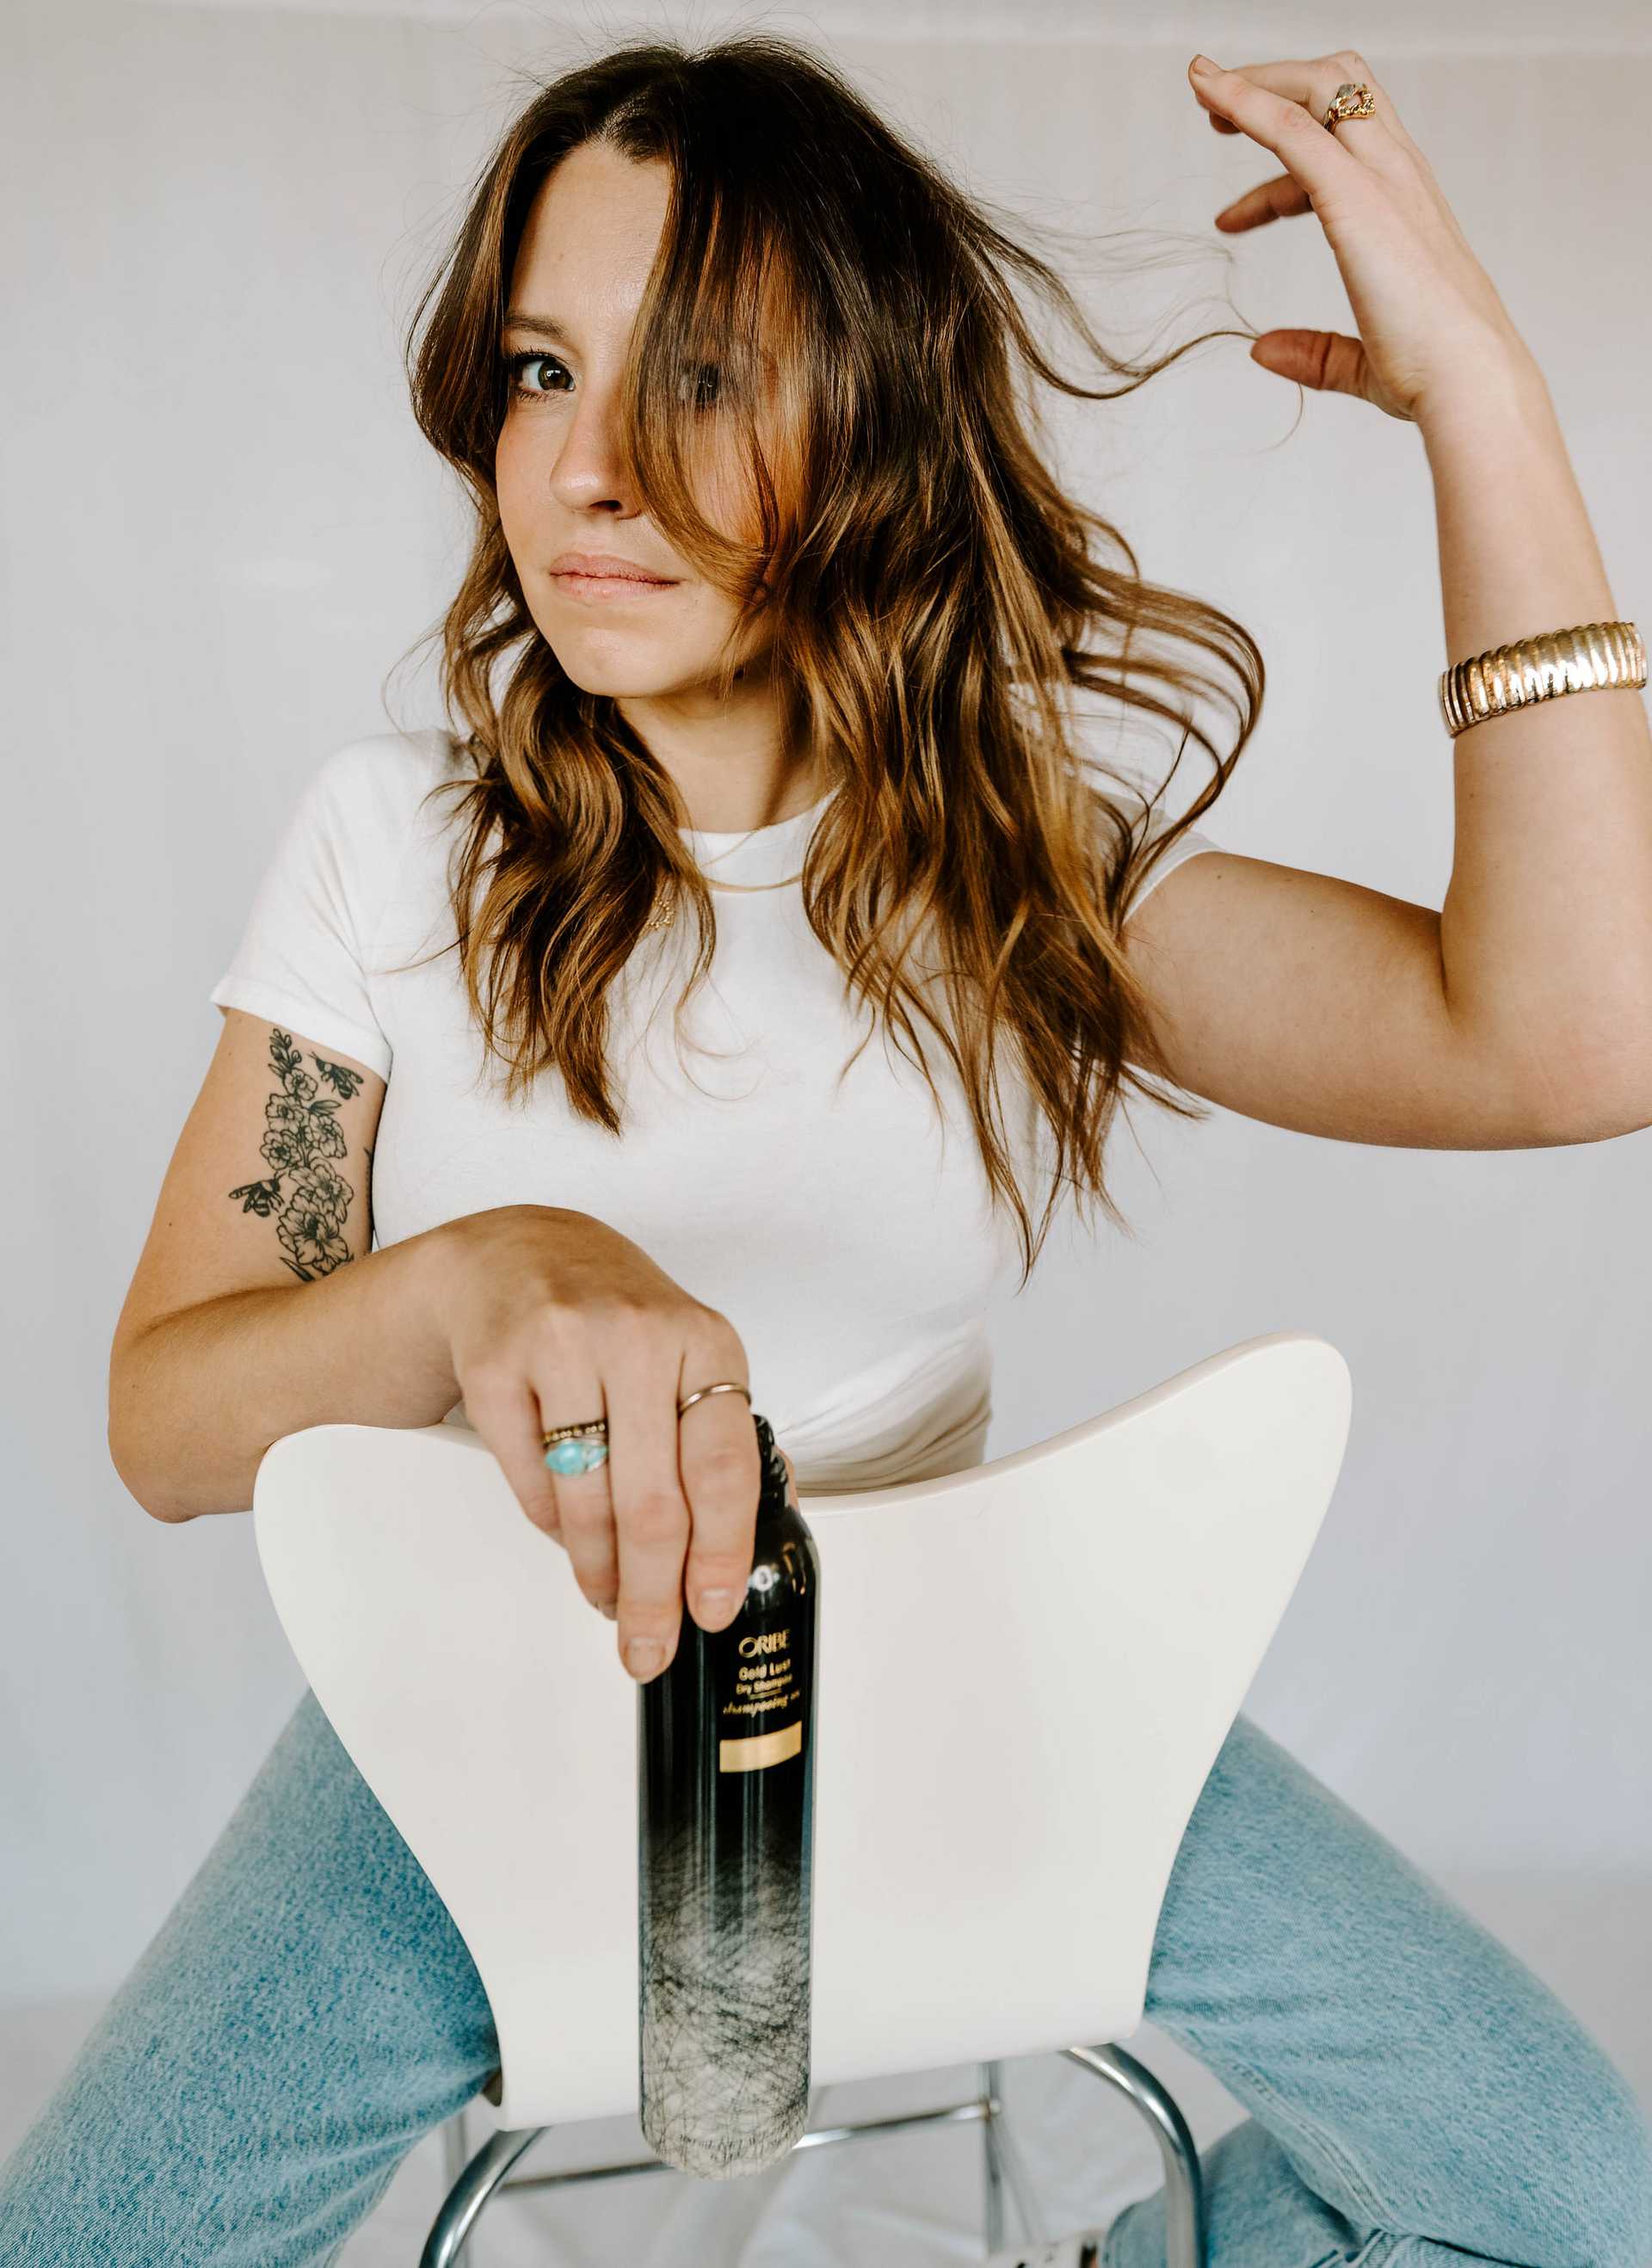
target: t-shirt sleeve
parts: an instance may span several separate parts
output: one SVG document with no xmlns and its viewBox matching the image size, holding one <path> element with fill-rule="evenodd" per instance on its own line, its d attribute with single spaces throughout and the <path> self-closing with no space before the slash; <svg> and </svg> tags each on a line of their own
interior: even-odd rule
<svg viewBox="0 0 1652 2268">
<path fill-rule="evenodd" d="M 1157 842 L 1175 821 L 1176 815 L 1162 788 L 1154 795 L 1154 783 L 1135 765 L 1112 758 L 1104 770 L 1093 776 L 1093 784 L 1129 822 L 1133 836 L 1145 846 Z M 1124 917 L 1128 920 L 1167 876 L 1192 857 L 1225 848 L 1206 828 L 1195 825 L 1185 829 L 1155 863 L 1148 873 L 1136 883 Z M 1110 847 L 1123 843 L 1115 828 L 1109 827 Z"/>
<path fill-rule="evenodd" d="M 374 1005 L 372 950 L 417 809 L 419 765 L 403 734 L 380 734 L 346 744 L 328 755 L 310 776 L 258 883 L 241 938 L 229 965 L 208 996 L 210 1002 L 269 1019 L 353 1058 L 387 1081 L 394 1051 Z"/>
<path fill-rule="evenodd" d="M 1071 713 L 1075 745 L 1091 786 L 1128 826 L 1132 838 L 1145 847 L 1157 842 L 1176 821 L 1161 773 L 1143 769 L 1139 748 L 1126 749 L 1120 734 L 1121 719 L 1117 710 L 1095 710 L 1081 703 Z M 1208 829 L 1196 825 L 1186 829 L 1135 885 L 1123 917 L 1129 919 L 1165 878 L 1190 858 L 1226 847 Z M 1104 836 L 1110 862 L 1117 860 L 1125 843 L 1116 820 L 1105 823 Z"/>
<path fill-rule="evenodd" d="M 1138 883 L 1127 907 L 1125 919 L 1134 915 L 1159 884 L 1185 861 L 1206 851 L 1220 850 L 1225 847 L 1202 828 L 1194 825 L 1184 830 L 1162 856 L 1144 879 Z M 1150 809 L 1150 822 L 1145 840 L 1156 840 L 1173 821 L 1172 815 L 1162 803 L 1154 803 Z"/>
</svg>

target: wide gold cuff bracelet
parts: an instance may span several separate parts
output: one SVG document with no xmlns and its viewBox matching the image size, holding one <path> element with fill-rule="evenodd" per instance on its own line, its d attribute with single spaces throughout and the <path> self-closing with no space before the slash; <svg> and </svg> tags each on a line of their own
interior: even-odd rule
<svg viewBox="0 0 1652 2268">
<path fill-rule="evenodd" d="M 1442 674 L 1439 682 L 1440 704 L 1448 734 L 1452 738 L 1479 721 L 1562 695 L 1589 689 L 1645 686 L 1648 679 L 1647 656 L 1641 635 L 1633 622 L 1593 622 L 1510 644 L 1455 664 Z"/>
</svg>

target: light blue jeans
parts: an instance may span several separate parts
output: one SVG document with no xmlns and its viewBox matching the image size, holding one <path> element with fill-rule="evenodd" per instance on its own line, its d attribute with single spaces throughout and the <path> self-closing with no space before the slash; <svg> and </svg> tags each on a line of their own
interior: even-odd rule
<svg viewBox="0 0 1652 2268">
<path fill-rule="evenodd" d="M 1205 1783 L 1168 1883 L 1150 1967 L 1146 2014 L 1210 2068 L 1251 2115 L 1206 2154 L 1213 2268 L 1648 2268 L 1652 2262 L 1652 2136 L 1626 2083 L 1599 2046 L 1532 1972 L 1242 1712 Z M 0 2176 L 0 2260 L 6 2268 L 292 2268 L 333 2262 L 419 2137 L 477 2094 L 497 2063 L 490 2011 L 467 1949 L 424 1873 L 307 1694 L 224 1832 Z M 1162 2191 L 1122 2211 L 1109 2233 L 1103 2268 L 1161 2268 L 1164 2235 Z"/>
</svg>

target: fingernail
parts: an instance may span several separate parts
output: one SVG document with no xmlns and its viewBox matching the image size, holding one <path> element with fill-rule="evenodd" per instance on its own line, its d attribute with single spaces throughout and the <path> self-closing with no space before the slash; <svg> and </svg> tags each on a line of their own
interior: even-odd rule
<svg viewBox="0 0 1652 2268">
<path fill-rule="evenodd" d="M 664 1646 L 653 1639 L 638 1638 L 630 1641 L 625 1650 L 626 1665 L 633 1675 L 642 1680 L 652 1676 L 659 1668 L 664 1658 Z"/>
<path fill-rule="evenodd" d="M 734 1596 L 730 1590 L 719 1588 L 706 1590 L 699 1595 L 697 1612 L 702 1618 L 720 1619 L 727 1613 Z"/>
<path fill-rule="evenodd" d="M 1210 58 L 1199 54 L 1193 58 L 1191 67 L 1194 71 L 1201 75 L 1207 75 L 1216 73 L 1218 68 Z"/>
</svg>

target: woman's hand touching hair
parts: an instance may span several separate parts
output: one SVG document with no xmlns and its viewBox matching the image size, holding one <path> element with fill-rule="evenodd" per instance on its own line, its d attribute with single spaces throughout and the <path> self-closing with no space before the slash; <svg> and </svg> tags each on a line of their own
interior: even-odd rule
<svg viewBox="0 0 1652 2268">
<path fill-rule="evenodd" d="M 495 1455 L 529 1521 L 566 1550 L 584 1596 L 616 1621 L 621 1659 L 639 1681 L 653 1677 L 675 1654 L 685 1598 L 703 1630 L 721 1630 L 739 1610 L 752 1566 L 762 1463 L 750 1410 L 743 1395 L 710 1395 L 678 1417 L 678 1403 L 700 1387 L 726 1379 L 749 1384 L 746 1349 L 730 1321 L 678 1285 L 633 1241 L 593 1216 L 563 1208 L 515 1204 L 462 1217 L 431 1232 L 431 1303 L 469 1421 Z M 556 1474 L 543 1463 L 543 1432 L 603 1417 L 608 1423 L 608 1457 L 585 1475 Z"/>
</svg>

